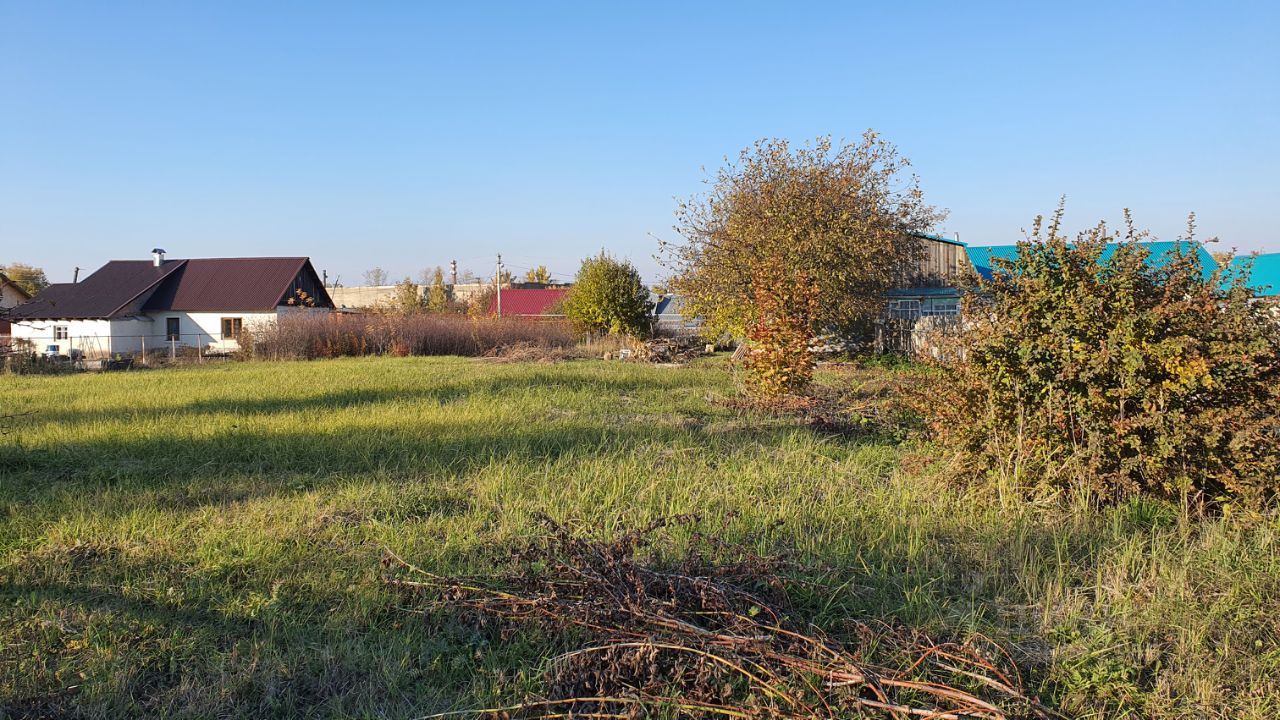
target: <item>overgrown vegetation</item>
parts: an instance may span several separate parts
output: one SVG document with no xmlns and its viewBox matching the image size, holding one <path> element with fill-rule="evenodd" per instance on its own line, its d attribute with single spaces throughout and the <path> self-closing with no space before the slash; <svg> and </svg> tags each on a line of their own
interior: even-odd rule
<svg viewBox="0 0 1280 720">
<path fill-rule="evenodd" d="M 382 580 L 384 548 L 436 576 L 487 578 L 492 590 L 519 590 L 519 549 L 545 533 L 536 515 L 605 541 L 669 516 L 696 512 L 718 526 L 724 547 L 704 554 L 708 567 L 728 568 L 745 553 L 786 557 L 769 571 L 785 583 L 766 597 L 801 629 L 859 647 L 857 630 L 919 629 L 935 642 L 1007 647 L 1030 695 L 1072 717 L 1273 719 L 1280 706 L 1280 520 L 1275 515 L 1187 517 L 1176 502 L 1141 496 L 1102 508 L 1064 500 L 1002 504 L 946 481 L 948 469 L 931 464 L 934 449 L 877 429 L 894 420 L 876 405 L 919 380 L 901 367 L 818 368 L 815 384 L 858 412 L 848 417 L 766 415 L 736 401 L 733 381 L 718 360 L 669 369 L 630 363 L 506 364 L 463 359 L 381 357 L 306 363 L 234 363 L 140 373 L 0 378 L 0 414 L 16 416 L 0 443 L 0 715 L 23 717 L 411 718 L 551 697 L 547 659 L 582 647 L 583 634 L 482 622 L 464 608 L 415 606 Z M 677 525 L 645 555 L 646 568 L 695 567 L 693 529 Z"/>
<path fill-rule="evenodd" d="M 1069 242 L 1061 231 L 1061 207 L 1045 227 L 1039 219 L 1029 240 L 1020 244 L 1016 261 L 1000 263 L 993 280 L 980 282 L 966 305 L 967 326 L 926 400 L 941 438 L 962 450 L 972 472 L 994 476 L 1011 489 L 1035 486 L 1076 489 L 1106 499 L 1139 492 L 1181 499 L 1236 500 L 1256 507 L 1275 496 L 1280 486 L 1280 326 L 1265 306 L 1254 303 L 1241 277 L 1229 278 L 1202 263 L 1193 243 L 1182 243 L 1171 255 L 1153 258 L 1131 221 L 1120 236 L 1102 223 Z"/>
<path fill-rule="evenodd" d="M 384 314 L 300 313 L 283 316 L 276 323 L 251 329 L 241 343 L 242 351 L 249 357 L 274 360 L 330 358 L 367 355 L 419 356 L 438 355 L 479 356 L 496 354 L 507 348 L 567 348 L 575 345 L 576 339 L 566 323 L 484 317 L 470 318 L 454 313 L 392 313 Z"/>
<path fill-rule="evenodd" d="M 691 315 L 703 318 L 711 336 L 754 337 L 751 378 L 764 381 L 756 386 L 758 393 L 775 393 L 800 387 L 810 371 L 808 354 L 789 349 L 830 331 L 853 337 L 865 333 L 881 311 L 887 292 L 908 282 L 916 273 L 925 248 L 918 237 L 941 219 L 941 213 L 925 203 L 915 178 L 905 176 L 909 162 L 890 144 L 869 130 L 857 144 L 835 145 L 830 138 L 820 138 L 810 146 L 795 149 L 785 140 L 763 140 L 742 152 L 737 163 L 718 170 L 708 193 L 680 204 L 676 229 L 683 242 L 662 244 L 662 255 L 675 276 L 669 283 Z"/>
</svg>

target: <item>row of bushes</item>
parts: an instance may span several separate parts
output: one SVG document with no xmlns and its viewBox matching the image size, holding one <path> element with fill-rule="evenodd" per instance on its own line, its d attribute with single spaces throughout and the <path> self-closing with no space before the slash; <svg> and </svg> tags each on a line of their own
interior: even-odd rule
<svg viewBox="0 0 1280 720">
<path fill-rule="evenodd" d="M 1018 255 L 967 295 L 964 328 L 928 382 L 921 404 L 942 444 L 960 452 L 970 473 L 1014 492 L 1041 487 L 1081 490 L 1093 496 L 1112 498 L 1138 492 L 1215 503 L 1263 504 L 1280 494 L 1280 325 L 1267 305 L 1254 300 L 1241 275 L 1210 268 L 1190 243 L 1157 260 L 1134 229 L 1117 238 L 1103 224 L 1069 242 L 1058 233 L 1059 214 L 1045 232 L 1020 245 Z"/>
<path fill-rule="evenodd" d="M 485 356 L 516 346 L 555 348 L 571 347 L 576 344 L 576 337 L 567 323 L 556 321 L 533 321 L 522 319 L 476 318 L 444 313 L 416 314 L 335 314 L 305 314 L 283 317 L 275 324 L 247 331 L 241 341 L 242 351 L 250 357 L 273 360 L 329 358 L 366 355 L 429 356 L 438 355 Z"/>
</svg>

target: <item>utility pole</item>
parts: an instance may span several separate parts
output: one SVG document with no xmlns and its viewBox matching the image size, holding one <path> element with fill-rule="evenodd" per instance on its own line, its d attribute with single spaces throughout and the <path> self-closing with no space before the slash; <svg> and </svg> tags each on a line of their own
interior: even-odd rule
<svg viewBox="0 0 1280 720">
<path fill-rule="evenodd" d="M 78 276 L 81 268 L 77 265 L 74 269 L 73 280 L 73 284 L 78 283 Z"/>
<path fill-rule="evenodd" d="M 497 307 L 497 316 L 501 319 L 502 313 L 501 276 L 503 266 L 500 252 L 497 256 L 495 280 L 497 295 L 496 305 Z"/>
<path fill-rule="evenodd" d="M 450 265 L 450 282 L 451 286 L 456 286 L 457 282 L 457 260 L 451 260 Z"/>
</svg>

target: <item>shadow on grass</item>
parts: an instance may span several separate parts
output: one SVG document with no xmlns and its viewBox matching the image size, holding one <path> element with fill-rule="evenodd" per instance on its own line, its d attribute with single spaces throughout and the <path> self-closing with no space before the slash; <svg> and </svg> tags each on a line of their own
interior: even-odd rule
<svg viewBox="0 0 1280 720">
<path fill-rule="evenodd" d="M 497 399 L 530 392 L 546 394 L 559 390 L 588 393 L 598 397 L 618 397 L 647 392 L 705 389 L 705 378 L 687 372 L 651 373 L 631 378 L 604 376 L 591 371 L 558 369 L 554 371 L 523 371 L 517 376 L 434 381 L 428 387 L 356 387 L 311 394 L 266 397 L 237 394 L 237 386 L 222 387 L 218 396 L 169 405 L 149 406 L 139 409 L 124 407 L 102 410 L 72 410 L 57 408 L 37 408 L 28 423 L 32 428 L 55 424 L 72 424 L 124 418 L 133 421 L 156 417 L 166 418 L 213 415 L 261 415 L 330 412 L 366 407 L 372 410 L 381 405 L 406 402 L 444 405 L 470 399 Z M 431 368 L 443 375 L 448 368 Z M 147 386 L 147 392 L 156 392 L 154 386 Z"/>
</svg>

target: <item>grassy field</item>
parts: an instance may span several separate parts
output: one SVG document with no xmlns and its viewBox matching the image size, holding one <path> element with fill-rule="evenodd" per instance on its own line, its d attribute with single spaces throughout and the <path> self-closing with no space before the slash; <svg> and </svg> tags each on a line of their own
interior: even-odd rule
<svg viewBox="0 0 1280 720">
<path fill-rule="evenodd" d="M 684 511 L 729 520 L 729 534 L 745 537 L 782 519 L 759 543 L 794 549 L 814 584 L 798 602 L 820 626 L 846 616 L 920 625 L 941 638 L 983 633 L 1017 650 L 1040 697 L 1074 717 L 1280 717 L 1280 518 L 1188 520 L 1173 506 L 1144 500 L 1097 512 L 1061 500 L 1005 505 L 980 493 L 947 486 L 928 446 L 873 434 L 860 439 L 825 435 L 784 419 L 753 415 L 720 402 L 734 393 L 727 371 L 715 362 L 676 369 L 584 360 L 559 364 L 502 364 L 462 359 L 372 358 L 303 363 L 251 363 L 104 375 L 0 378 L 0 413 L 25 413 L 0 440 L 0 717 L 404 717 L 492 704 L 532 688 L 549 640 L 518 636 L 505 643 L 441 614 L 410 613 L 379 581 L 383 547 L 438 573 L 488 573 L 505 563 L 509 546 L 534 532 L 537 511 L 595 532 Z M 824 381 L 852 387 L 887 370 L 824 374 Z"/>
</svg>

